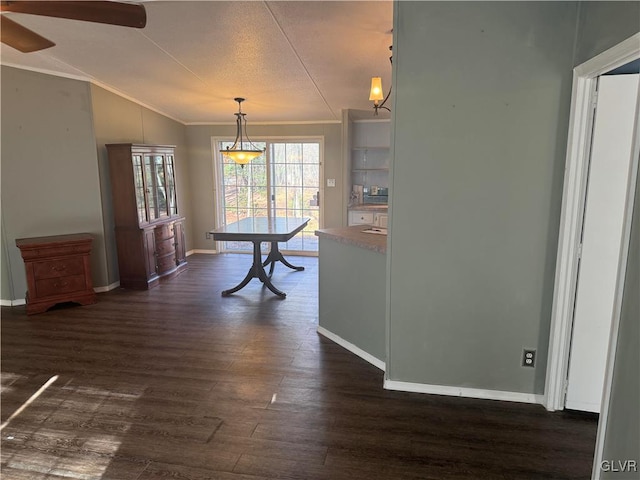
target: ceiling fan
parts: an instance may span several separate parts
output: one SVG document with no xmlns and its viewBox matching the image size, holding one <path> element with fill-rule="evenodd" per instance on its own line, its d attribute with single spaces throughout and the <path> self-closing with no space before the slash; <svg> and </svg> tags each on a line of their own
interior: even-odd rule
<svg viewBox="0 0 640 480">
<path fill-rule="evenodd" d="M 138 28 L 143 28 L 146 24 L 146 12 L 143 5 L 132 3 L 113 1 L 59 1 L 55 0 L 39 1 L 0 1 L 0 12 L 8 12 L 46 16 Z M 56 44 L 12 20 L 5 15 L 0 15 L 0 41 L 24 53 L 46 49 Z"/>
</svg>

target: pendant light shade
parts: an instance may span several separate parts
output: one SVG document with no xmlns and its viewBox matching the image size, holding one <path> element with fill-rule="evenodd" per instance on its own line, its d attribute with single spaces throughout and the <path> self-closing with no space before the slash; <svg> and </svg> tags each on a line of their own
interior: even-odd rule
<svg viewBox="0 0 640 480">
<path fill-rule="evenodd" d="M 225 157 L 244 167 L 244 165 L 263 154 L 266 149 L 260 149 L 251 142 L 246 132 L 246 122 L 245 115 L 241 110 L 241 103 L 246 99 L 238 97 L 234 99 L 238 104 L 238 113 L 235 114 L 237 131 L 235 140 L 233 145 L 219 151 Z"/>
</svg>

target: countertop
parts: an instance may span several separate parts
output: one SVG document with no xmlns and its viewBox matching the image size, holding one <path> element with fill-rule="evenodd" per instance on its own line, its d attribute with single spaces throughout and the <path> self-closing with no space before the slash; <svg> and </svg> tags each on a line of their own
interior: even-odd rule
<svg viewBox="0 0 640 480">
<path fill-rule="evenodd" d="M 315 235 L 321 238 L 328 238 L 338 242 L 363 248 L 375 251 L 386 255 L 387 235 L 383 235 L 364 233 L 362 231 L 372 227 L 368 225 L 356 225 L 348 227 L 319 229 L 315 231 Z"/>
<path fill-rule="evenodd" d="M 388 204 L 374 204 L 368 203 L 370 204 L 353 204 L 348 206 L 348 210 L 365 211 L 382 212 L 386 213 L 388 210 Z"/>
</svg>

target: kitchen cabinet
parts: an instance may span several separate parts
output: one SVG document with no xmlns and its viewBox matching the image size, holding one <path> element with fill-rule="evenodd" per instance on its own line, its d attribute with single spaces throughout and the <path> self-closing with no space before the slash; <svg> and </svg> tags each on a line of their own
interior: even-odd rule
<svg viewBox="0 0 640 480">
<path fill-rule="evenodd" d="M 16 246 L 20 249 L 25 265 L 27 282 L 26 309 L 28 315 L 42 313 L 58 303 L 73 302 L 83 305 L 88 305 L 96 302 L 96 295 L 93 289 L 90 265 L 90 256 L 93 238 L 91 234 L 83 233 L 75 234 L 17 239 Z"/>
<path fill-rule="evenodd" d="M 388 222 L 388 214 L 369 210 L 350 210 L 348 217 L 348 226 L 359 225 L 371 225 L 382 228 L 387 228 Z"/>
<path fill-rule="evenodd" d="M 175 147 L 169 146 L 130 144 L 108 144 L 107 148 L 108 154 L 119 270 L 121 287 L 136 289 L 147 289 L 156 286 L 160 279 L 169 279 L 187 268 L 184 228 L 184 217 L 179 217 L 175 175 Z"/>
<path fill-rule="evenodd" d="M 374 225 L 374 212 L 368 211 L 352 210 L 349 211 L 348 224 L 349 226 L 354 225 Z"/>
<path fill-rule="evenodd" d="M 388 228 L 388 214 L 386 213 L 374 213 L 374 218 L 373 225 L 377 227 L 384 228 Z"/>
</svg>

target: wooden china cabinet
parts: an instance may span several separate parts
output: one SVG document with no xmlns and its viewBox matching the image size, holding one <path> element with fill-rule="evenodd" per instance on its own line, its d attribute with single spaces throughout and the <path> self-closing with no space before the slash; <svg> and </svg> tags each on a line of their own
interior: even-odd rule
<svg viewBox="0 0 640 480">
<path fill-rule="evenodd" d="M 178 211 L 175 175 L 175 146 L 131 144 L 106 144 L 108 153 L 119 270 L 120 274 L 120 286 L 135 289 L 147 289 L 156 286 L 160 279 L 168 279 L 187 268 L 184 229 L 184 217 L 180 216 Z"/>
</svg>

